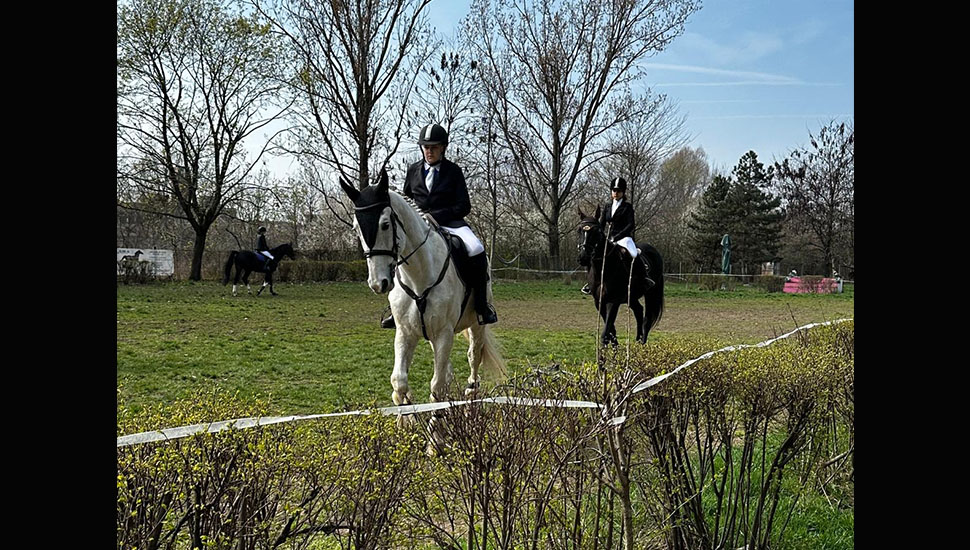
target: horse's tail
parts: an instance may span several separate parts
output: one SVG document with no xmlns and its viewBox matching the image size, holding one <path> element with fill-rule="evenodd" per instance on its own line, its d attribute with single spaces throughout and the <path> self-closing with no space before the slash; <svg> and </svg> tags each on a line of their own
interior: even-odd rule
<svg viewBox="0 0 970 550">
<path fill-rule="evenodd" d="M 490 327 L 486 325 L 482 333 L 482 338 L 484 342 L 482 349 L 482 361 L 480 366 L 483 376 L 493 380 L 504 380 L 507 376 L 507 367 L 506 362 L 502 356 L 501 349 L 495 336 Z M 471 328 L 467 329 L 466 336 L 470 338 Z"/>
<path fill-rule="evenodd" d="M 644 252 L 648 254 L 649 261 L 651 265 L 650 274 L 656 284 L 647 291 L 644 296 L 645 306 L 645 310 L 648 316 L 649 316 L 647 330 L 652 330 L 661 320 L 664 310 L 664 279 L 663 274 L 664 268 L 662 256 L 652 247 L 649 248 L 653 249 L 648 252 L 645 248 Z"/>
<path fill-rule="evenodd" d="M 228 284 L 230 277 L 232 267 L 235 259 L 239 251 L 234 250 L 230 252 L 229 257 L 225 265 L 224 272 L 223 285 Z"/>
</svg>

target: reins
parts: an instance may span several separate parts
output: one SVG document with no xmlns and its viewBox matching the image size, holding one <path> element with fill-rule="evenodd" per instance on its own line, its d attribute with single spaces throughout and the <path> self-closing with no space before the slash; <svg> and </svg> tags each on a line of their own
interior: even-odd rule
<svg viewBox="0 0 970 550">
<path fill-rule="evenodd" d="M 427 298 L 431 290 L 440 284 L 443 280 L 451 261 L 451 252 L 449 244 L 442 234 L 446 252 L 446 258 L 441 270 L 435 282 L 426 289 L 419 295 L 412 289 L 405 284 L 403 280 L 399 280 L 399 284 L 406 294 L 416 302 L 420 315 L 423 335 L 426 340 L 430 340 L 427 334 L 424 315 L 427 305 Z M 381 202 L 361 207 L 355 206 L 355 211 L 360 211 L 372 209 L 376 207 L 387 207 L 391 208 L 392 232 L 392 250 L 380 249 L 372 249 L 364 252 L 365 258 L 370 258 L 374 256 L 386 255 L 397 259 L 399 255 L 398 246 L 397 225 L 401 226 L 402 231 L 407 235 L 406 230 L 389 202 Z M 433 229 L 431 223 L 423 240 L 413 251 L 406 256 L 402 256 L 394 265 L 395 269 L 402 264 L 408 264 L 407 260 L 417 252 L 427 241 Z"/>
</svg>

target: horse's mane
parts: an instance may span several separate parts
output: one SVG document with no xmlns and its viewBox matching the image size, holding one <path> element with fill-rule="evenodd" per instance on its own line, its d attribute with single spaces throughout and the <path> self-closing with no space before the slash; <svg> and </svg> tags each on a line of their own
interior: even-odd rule
<svg viewBox="0 0 970 550">
<path fill-rule="evenodd" d="M 431 223 L 429 219 L 430 217 L 427 212 L 420 208 L 412 198 L 407 196 L 400 192 L 394 191 L 394 193 L 419 214 L 419 216 L 428 226 Z"/>
</svg>

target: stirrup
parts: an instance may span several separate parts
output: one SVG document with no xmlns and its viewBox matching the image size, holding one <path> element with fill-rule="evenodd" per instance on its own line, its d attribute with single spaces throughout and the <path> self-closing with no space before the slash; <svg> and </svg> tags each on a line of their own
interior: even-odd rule
<svg viewBox="0 0 970 550">
<path fill-rule="evenodd" d="M 580 290 L 582 294 L 587 295 L 591 295 L 591 289 L 588 283 L 587 282 Z"/>
<path fill-rule="evenodd" d="M 648 276 L 645 276 L 644 279 L 646 283 L 646 287 L 645 290 L 648 290 L 652 288 L 656 285 L 656 283 L 653 279 Z"/>
<path fill-rule="evenodd" d="M 390 305 L 386 306 L 381 315 L 382 319 L 380 324 L 381 328 L 388 329 L 395 329 L 396 325 L 392 314 L 390 310 Z M 386 317 L 383 316 L 386 315 Z"/>
<path fill-rule="evenodd" d="M 495 311 L 491 304 L 487 304 L 488 311 L 485 314 L 476 312 L 479 325 L 485 325 L 495 323 L 498 321 L 496 312 Z"/>
</svg>

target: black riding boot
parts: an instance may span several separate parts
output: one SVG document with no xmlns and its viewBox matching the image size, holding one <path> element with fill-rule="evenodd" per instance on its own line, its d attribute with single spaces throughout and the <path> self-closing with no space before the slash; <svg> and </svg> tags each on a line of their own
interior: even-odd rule
<svg viewBox="0 0 970 550">
<path fill-rule="evenodd" d="M 381 322 L 381 327 L 385 329 L 395 329 L 396 327 L 395 322 L 393 316 L 390 311 L 389 305 L 385 310 L 387 314 L 386 318 L 383 318 Z"/>
<path fill-rule="evenodd" d="M 470 277 L 473 281 L 469 281 L 473 288 L 475 299 L 475 309 L 478 316 L 478 321 L 480 325 L 484 325 L 498 322 L 497 315 L 487 299 L 487 284 L 489 279 L 487 258 L 484 252 L 470 258 Z"/>
</svg>

